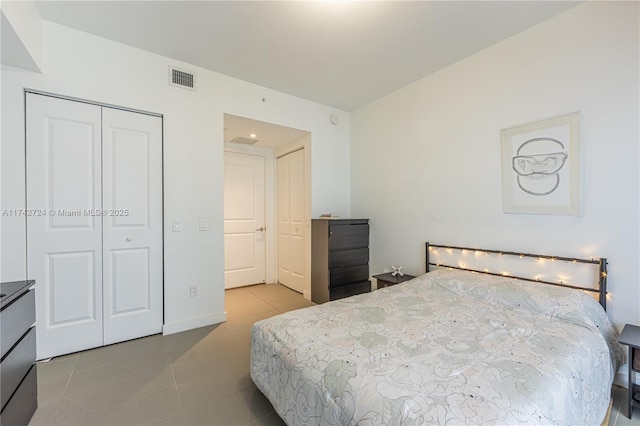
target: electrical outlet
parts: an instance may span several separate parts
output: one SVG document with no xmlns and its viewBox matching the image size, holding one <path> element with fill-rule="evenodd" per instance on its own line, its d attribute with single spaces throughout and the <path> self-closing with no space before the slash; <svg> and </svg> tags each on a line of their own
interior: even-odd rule
<svg viewBox="0 0 640 426">
<path fill-rule="evenodd" d="M 190 296 L 193 297 L 199 296 L 198 295 L 198 286 L 194 284 L 190 286 Z"/>
</svg>

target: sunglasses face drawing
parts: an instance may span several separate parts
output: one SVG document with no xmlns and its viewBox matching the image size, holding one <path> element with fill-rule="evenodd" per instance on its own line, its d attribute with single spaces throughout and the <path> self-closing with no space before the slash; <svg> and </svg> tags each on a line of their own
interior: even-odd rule
<svg viewBox="0 0 640 426">
<path fill-rule="evenodd" d="M 556 139 L 546 137 L 527 140 L 521 144 L 512 160 L 512 168 L 516 172 L 518 187 L 527 194 L 538 196 L 545 196 L 554 192 L 558 187 L 560 183 L 560 177 L 559 172 L 564 166 L 568 156 L 564 149 L 564 144 Z"/>
</svg>

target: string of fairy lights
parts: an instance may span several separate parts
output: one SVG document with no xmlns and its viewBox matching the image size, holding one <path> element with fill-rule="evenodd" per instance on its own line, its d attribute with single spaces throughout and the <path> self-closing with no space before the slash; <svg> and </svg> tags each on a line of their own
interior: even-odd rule
<svg viewBox="0 0 640 426">
<path fill-rule="evenodd" d="M 498 276 L 507 277 L 515 279 L 576 289 L 591 292 L 598 292 L 601 305 L 605 306 L 606 300 L 606 285 L 607 271 L 606 267 L 607 263 L 605 258 L 591 258 L 587 259 L 571 257 L 554 256 L 517 252 L 454 246 L 450 246 L 426 243 L 427 249 L 427 267 L 432 266 L 441 267 Z M 598 275 L 597 288 L 578 285 L 568 283 L 569 280 L 567 276 L 560 276 L 556 282 L 549 279 L 543 279 L 541 273 L 530 278 L 518 276 L 505 271 L 497 272 L 492 272 L 488 268 L 476 269 L 467 266 L 463 260 L 460 260 L 457 265 L 447 264 L 439 261 L 438 250 L 444 250 L 447 254 L 452 255 L 456 252 L 460 252 L 462 256 L 473 254 L 476 258 L 482 256 L 489 256 L 492 254 L 499 256 L 514 256 L 521 259 L 528 258 L 535 258 L 539 263 L 550 262 L 563 262 L 577 264 L 579 263 L 597 265 L 599 269 Z M 430 252 L 438 257 L 438 261 L 434 262 L 429 261 L 429 254 Z"/>
</svg>

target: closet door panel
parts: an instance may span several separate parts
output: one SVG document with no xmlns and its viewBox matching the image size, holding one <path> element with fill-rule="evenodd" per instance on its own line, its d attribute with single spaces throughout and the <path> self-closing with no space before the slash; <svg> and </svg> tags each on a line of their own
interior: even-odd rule
<svg viewBox="0 0 640 426">
<path fill-rule="evenodd" d="M 87 323 L 102 322 L 98 315 L 99 311 L 96 301 L 97 297 L 96 290 L 96 271 L 98 267 L 94 251 L 78 251 L 68 252 L 47 253 L 46 291 L 48 302 L 46 307 L 47 323 L 48 327 L 62 327 Z"/>
<path fill-rule="evenodd" d="M 103 169 L 103 251 L 104 273 L 103 278 L 104 314 L 104 343 L 108 344 L 161 332 L 162 328 L 162 136 L 161 118 L 108 108 L 103 108 L 103 142 L 102 147 Z"/>
<path fill-rule="evenodd" d="M 302 294 L 304 287 L 305 263 L 305 187 L 304 150 L 300 149 L 277 159 L 278 222 L 278 282 Z"/>
<path fill-rule="evenodd" d="M 41 359 L 65 353 L 69 353 L 102 345 L 102 220 L 93 213 L 102 210 L 100 143 L 100 107 L 39 95 L 27 94 L 26 158 L 27 178 L 27 278 L 36 280 L 36 306 L 37 358 Z"/>
<path fill-rule="evenodd" d="M 107 216 L 112 229 L 126 227 L 148 228 L 150 226 L 151 182 L 152 178 L 150 164 L 152 136 L 149 132 L 132 129 L 125 129 L 113 127 L 110 130 L 110 139 L 105 144 L 105 158 L 110 167 L 105 169 L 105 179 L 111 180 L 107 184 L 111 190 L 104 195 L 109 195 L 110 199 L 105 202 L 105 206 L 111 207 L 115 212 L 108 212 Z"/>
<path fill-rule="evenodd" d="M 146 313 L 152 308 L 150 297 L 153 292 L 151 285 L 149 270 L 150 262 L 150 251 L 146 248 L 139 249 L 117 250 L 111 250 L 111 265 L 112 269 L 111 274 L 113 278 L 112 293 L 112 309 L 110 313 L 112 317 L 115 317 L 137 313 Z"/>
<path fill-rule="evenodd" d="M 290 169 L 290 156 L 285 156 L 277 159 L 277 232 L 278 254 L 278 282 L 289 287 L 292 286 L 291 253 L 291 216 L 290 211 L 291 195 L 290 182 L 291 178 Z"/>
<path fill-rule="evenodd" d="M 302 292 L 304 287 L 305 245 L 304 241 L 305 227 L 304 228 L 305 190 L 304 150 L 300 150 L 290 154 L 290 210 L 291 217 L 290 228 L 290 254 L 291 276 L 291 283 L 290 287 L 297 291 Z"/>
</svg>

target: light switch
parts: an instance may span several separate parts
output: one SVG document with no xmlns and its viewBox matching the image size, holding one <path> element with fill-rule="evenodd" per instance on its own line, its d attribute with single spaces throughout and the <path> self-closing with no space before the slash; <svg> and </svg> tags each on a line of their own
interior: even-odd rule
<svg viewBox="0 0 640 426">
<path fill-rule="evenodd" d="M 207 231 L 208 229 L 208 220 L 205 218 L 200 218 L 199 223 L 199 227 L 200 231 Z"/>
<path fill-rule="evenodd" d="M 173 222 L 173 231 L 176 232 L 181 232 L 182 230 L 182 223 L 180 220 L 174 219 Z"/>
</svg>

